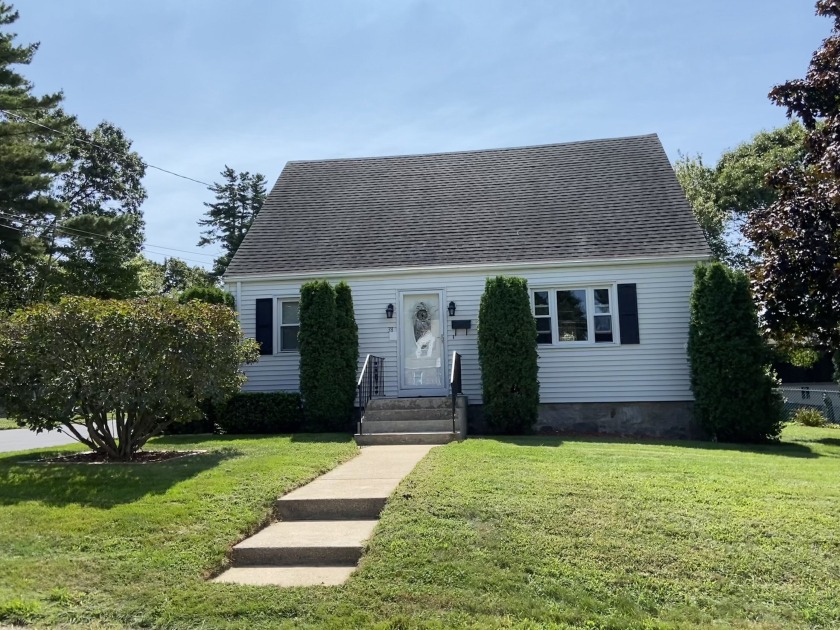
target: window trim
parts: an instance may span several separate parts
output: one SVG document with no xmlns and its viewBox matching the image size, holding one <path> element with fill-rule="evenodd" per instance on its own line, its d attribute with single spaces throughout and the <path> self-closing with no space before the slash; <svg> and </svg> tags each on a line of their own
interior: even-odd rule
<svg viewBox="0 0 840 630">
<path fill-rule="evenodd" d="M 274 318 L 275 324 L 274 328 L 275 342 L 275 355 L 299 354 L 299 348 L 289 349 L 283 349 L 282 344 L 283 339 L 282 334 L 282 329 L 284 325 L 282 321 L 282 304 L 285 302 L 295 302 L 300 305 L 300 295 L 282 295 L 274 297 Z M 286 327 L 294 326 L 291 324 L 285 324 Z M 300 324 L 296 324 L 299 330 Z"/>
<path fill-rule="evenodd" d="M 620 345 L 620 335 L 618 311 L 617 282 L 594 282 L 583 284 L 565 284 L 545 286 L 537 286 L 530 288 L 531 312 L 535 319 L 535 292 L 548 292 L 549 315 L 551 323 L 552 343 L 538 343 L 537 348 L 567 348 L 601 346 L 615 346 Z M 587 327 L 587 339 L 578 341 L 560 341 L 557 306 L 557 291 L 584 290 L 586 295 Z M 595 341 L 595 304 L 594 293 L 595 289 L 607 289 L 609 292 L 612 341 Z"/>
</svg>

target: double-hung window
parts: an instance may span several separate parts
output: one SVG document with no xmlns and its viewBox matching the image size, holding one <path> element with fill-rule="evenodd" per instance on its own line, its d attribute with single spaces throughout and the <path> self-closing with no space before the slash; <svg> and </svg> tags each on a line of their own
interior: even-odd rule
<svg viewBox="0 0 840 630">
<path fill-rule="evenodd" d="M 299 311 L 299 301 L 296 299 L 279 299 L 277 306 L 278 317 L 279 341 L 279 351 L 298 351 Z"/>
<path fill-rule="evenodd" d="M 616 339 L 614 309 L 614 292 L 611 286 L 598 287 L 537 289 L 533 291 L 533 312 L 537 325 L 538 345 L 558 345 L 590 343 L 612 343 Z"/>
</svg>

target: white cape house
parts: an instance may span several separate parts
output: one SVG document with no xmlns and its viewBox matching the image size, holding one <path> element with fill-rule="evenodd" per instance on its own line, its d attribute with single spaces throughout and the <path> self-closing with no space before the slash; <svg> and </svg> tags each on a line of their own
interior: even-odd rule
<svg viewBox="0 0 840 630">
<path fill-rule="evenodd" d="M 296 391 L 299 383 L 297 341 L 300 286 L 311 279 L 344 280 L 351 286 L 359 331 L 360 373 L 368 354 L 383 360 L 377 395 L 394 401 L 450 396 L 454 353 L 459 357 L 462 388 L 474 427 L 481 428 L 481 378 L 477 349 L 479 303 L 487 276 L 514 275 L 527 279 L 538 330 L 540 417 L 536 430 L 644 435 L 654 437 L 690 437 L 693 433 L 689 368 L 686 355 L 693 267 L 711 256 L 657 135 L 516 148 L 404 156 L 288 162 L 224 276 L 226 288 L 234 294 L 244 333 L 262 343 L 259 363 L 247 366 L 245 391 Z"/>
</svg>

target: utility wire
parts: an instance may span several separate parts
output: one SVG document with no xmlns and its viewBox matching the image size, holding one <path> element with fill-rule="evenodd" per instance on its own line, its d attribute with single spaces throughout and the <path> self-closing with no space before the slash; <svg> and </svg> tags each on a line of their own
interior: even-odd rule
<svg viewBox="0 0 840 630">
<path fill-rule="evenodd" d="M 68 132 L 56 129 L 5 109 L 0 109 L 3 114 L 16 119 L 50 131 L 99 148 L 114 155 L 114 151 L 96 142 L 80 137 Z M 79 236 L 83 235 L 104 240 L 109 240 L 115 237 L 90 232 L 76 228 L 72 228 L 61 226 L 53 226 L 57 230 L 66 234 Z M 147 243 L 143 243 L 143 249 L 158 255 L 165 255 L 165 252 L 154 252 L 148 248 L 168 250 L 213 258 L 222 254 L 214 255 Z M 153 169 L 209 187 L 213 186 L 208 183 L 149 163 L 141 159 L 141 163 L 147 168 Z M 19 217 L 0 212 L 1 215 L 13 220 L 24 221 Z M 184 260 L 206 264 L 208 262 L 183 257 Z M 7 226 L 15 229 L 14 226 Z"/>
<path fill-rule="evenodd" d="M 65 233 L 72 236 L 87 237 L 107 241 L 114 239 L 116 236 L 109 236 L 104 234 L 91 232 L 75 228 L 61 226 L 55 225 L 54 229 Z M 146 249 L 150 248 L 176 251 L 196 255 L 205 256 L 209 258 L 214 258 L 221 255 L 220 253 L 215 255 L 201 253 L 148 243 L 144 243 L 142 248 Z M 27 224 L 22 218 L 4 212 L 0 212 L 0 217 L 7 221 L 14 220 Z M 181 259 L 205 264 L 209 262 L 186 258 Z M 159 255 L 165 255 L 165 252 L 150 252 Z M 34 224 L 28 222 L 28 225 L 33 226 Z M 14 226 L 7 226 L 16 229 Z"/>
<path fill-rule="evenodd" d="M 114 151 L 96 142 L 80 137 L 68 132 L 56 129 L 33 120 L 19 114 L 14 113 L 4 109 L 0 109 L 3 114 L 50 131 L 59 134 L 75 139 L 77 141 L 92 145 L 113 154 Z M 190 181 L 201 184 L 207 187 L 211 187 L 214 185 L 149 163 L 141 159 L 140 160 L 144 167 L 153 169 Z"/>
<path fill-rule="evenodd" d="M 143 249 L 149 253 L 170 258 L 176 258 L 175 256 L 172 255 L 165 252 L 154 251 L 150 249 L 144 245 Z M 203 265 L 210 264 L 210 262 L 205 260 L 199 260 L 193 259 L 186 257 L 177 257 L 179 260 L 190 262 L 198 263 Z"/>
</svg>

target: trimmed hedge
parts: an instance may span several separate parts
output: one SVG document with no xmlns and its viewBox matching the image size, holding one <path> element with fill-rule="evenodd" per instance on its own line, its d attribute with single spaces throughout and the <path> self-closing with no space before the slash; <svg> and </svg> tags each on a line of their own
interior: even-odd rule
<svg viewBox="0 0 840 630">
<path fill-rule="evenodd" d="M 235 299 L 232 294 L 218 287 L 190 287 L 183 292 L 179 297 L 179 302 L 183 304 L 193 300 L 211 304 L 223 304 L 231 308 L 235 308 Z"/>
<path fill-rule="evenodd" d="M 488 424 L 500 432 L 511 434 L 530 433 L 538 415 L 539 394 L 536 323 L 532 313 L 526 280 L 521 278 L 500 276 L 487 279 L 480 305 L 478 335 L 479 358 L 482 376 L 484 411 Z"/>
<path fill-rule="evenodd" d="M 775 390 L 777 383 L 770 366 L 771 354 L 760 334 L 757 315 L 746 275 L 718 263 L 696 266 L 694 288 L 691 295 L 688 352 L 691 368 L 691 384 L 695 399 L 694 414 L 701 426 L 715 440 L 731 442 L 763 442 L 776 440 L 781 432 L 783 404 L 781 397 Z"/>
<path fill-rule="evenodd" d="M 224 433 L 231 434 L 285 434 L 299 431 L 302 425 L 302 410 L 300 394 L 292 392 L 275 392 L 271 393 L 239 393 L 215 409 L 215 422 Z"/>
<path fill-rule="evenodd" d="M 179 435 L 212 434 L 217 432 L 216 421 L 216 412 L 218 405 L 213 404 L 211 400 L 204 400 L 198 405 L 203 414 L 201 418 L 192 421 L 172 423 L 164 432 L 167 435 Z"/>
</svg>

